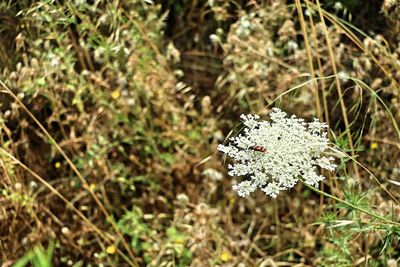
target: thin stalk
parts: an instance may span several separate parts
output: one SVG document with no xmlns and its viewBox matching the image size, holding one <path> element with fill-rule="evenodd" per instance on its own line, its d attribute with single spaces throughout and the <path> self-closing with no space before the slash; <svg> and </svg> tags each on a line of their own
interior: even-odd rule
<svg viewBox="0 0 400 267">
<path fill-rule="evenodd" d="M 341 86 L 337 72 L 336 62 L 333 49 L 326 24 L 324 18 L 322 10 L 320 4 L 319 0 L 316 0 L 316 3 L 320 18 L 321 22 L 323 26 L 325 37 L 330 59 L 332 64 L 332 69 L 335 76 L 335 82 L 342 113 L 344 122 L 346 129 L 346 133 L 348 138 L 349 144 L 351 150 L 351 154 L 354 158 L 355 155 L 351 132 L 350 125 L 347 114 L 347 110 L 346 106 L 344 102 L 343 94 Z M 358 167 L 356 164 L 352 164 L 357 177 L 360 177 Z M 361 190 L 361 183 L 359 183 L 359 187 Z"/>
<path fill-rule="evenodd" d="M 315 28 L 314 20 L 312 15 L 309 15 L 309 20 L 311 32 L 311 37 L 313 41 L 315 49 L 314 48 L 315 54 L 315 56 L 317 60 L 319 75 L 319 77 L 323 77 L 324 75 L 319 48 L 318 40 Z M 321 85 L 322 97 L 323 105 L 324 117 L 326 123 L 330 126 L 329 110 L 328 109 L 327 94 L 325 86 L 325 80 L 320 83 Z M 329 173 L 328 176 L 328 182 L 330 187 L 333 188 L 336 184 L 331 173 Z M 321 194 L 320 199 L 320 205 L 319 214 L 322 214 L 322 204 L 324 200 L 324 198 Z M 306 1 L 306 6 L 307 10 L 311 10 L 308 1 Z M 332 137 L 332 133 L 328 130 L 328 135 L 331 139 Z M 323 191 L 324 183 L 323 185 L 322 183 L 321 188 Z M 316 84 L 318 84 L 318 82 L 316 79 Z M 323 118 L 320 118 L 322 122 Z M 319 99 L 318 102 L 319 104 Z"/>
<path fill-rule="evenodd" d="M 318 63 L 319 77 L 324 77 L 323 73 L 323 69 L 322 65 L 321 58 L 319 51 L 319 47 L 317 35 L 315 30 L 315 26 L 314 22 L 313 17 L 312 15 L 309 16 L 309 20 L 311 31 L 311 36 L 313 40 L 315 48 L 314 50 L 316 55 L 317 63 Z M 324 82 L 321 82 L 321 87 L 323 102 L 323 107 L 325 118 L 324 117 L 325 121 L 329 126 L 330 124 L 329 111 L 328 109 L 327 96 L 326 90 Z M 308 11 L 309 9 L 310 11 L 309 3 L 310 2 L 306 1 Z M 316 82 L 318 84 L 317 79 Z"/>
<path fill-rule="evenodd" d="M 347 206 L 353 209 L 368 215 L 376 219 L 398 226 L 400 226 L 400 223 L 398 222 L 393 221 L 382 216 L 378 214 L 371 212 L 342 199 L 320 190 L 314 187 L 309 185 L 302 180 L 300 180 L 305 186 L 317 193 L 326 197 L 330 198 Z"/>
<path fill-rule="evenodd" d="M 95 201 L 101 211 L 105 216 L 107 221 L 110 223 L 130 257 L 133 264 L 132 266 L 139 266 L 135 258 L 133 251 L 125 239 L 114 220 L 110 213 L 106 210 L 104 206 L 98 197 L 92 189 L 91 191 L 89 184 L 80 172 L 72 161 L 67 155 L 57 142 L 52 136 L 33 114 L 29 110 L 19 98 L 13 93 L 11 89 L 0 80 L 0 84 L 5 90 L 22 108 L 37 125 L 49 140 L 56 148 L 63 157 L 82 183 L 85 190 L 87 190 Z"/>
<path fill-rule="evenodd" d="M 49 189 L 50 191 L 58 197 L 70 208 L 90 227 L 108 244 L 112 244 L 115 242 L 113 236 L 106 232 L 104 233 L 89 219 L 78 209 L 65 197 L 43 178 L 11 154 L 4 149 L 0 147 L 0 154 L 3 154 L 29 173 L 36 179 Z M 126 262 L 132 266 L 136 266 L 134 264 L 120 249 L 116 248 L 117 252 Z M 2 159 L 0 161 L 3 166 Z M 5 170 L 4 166 L 1 167 Z"/>
<path fill-rule="evenodd" d="M 298 13 L 302 34 L 304 38 L 304 42 L 308 59 L 311 78 L 314 82 L 309 85 L 311 85 L 311 89 L 313 92 L 315 96 L 316 105 L 317 111 L 317 116 L 321 121 L 322 119 L 321 105 L 320 103 L 319 94 L 318 83 L 314 80 L 315 76 L 315 73 L 313 63 L 313 59 L 312 57 L 310 44 L 308 38 L 307 30 L 306 27 L 306 23 L 304 19 L 302 7 L 300 1 L 301 0 L 296 0 L 295 2 Z"/>
<path fill-rule="evenodd" d="M 365 33 L 353 25 L 346 21 L 337 17 L 318 6 L 309 0 L 304 0 L 308 3 L 314 8 L 321 10 L 325 18 L 329 20 L 333 24 L 343 30 L 343 33 L 355 44 L 360 48 L 360 50 L 366 53 L 384 73 L 389 79 L 393 83 L 394 87 L 400 87 L 399 83 L 394 78 L 392 73 L 380 63 L 378 58 L 373 55 L 372 53 L 363 43 L 351 29 L 355 30 L 358 33 L 367 38 L 370 37 Z"/>
<path fill-rule="evenodd" d="M 400 203 L 394 195 L 389 191 L 383 185 L 375 175 L 367 168 L 359 162 L 353 157 L 340 149 L 338 146 L 334 145 L 337 148 L 331 147 L 330 146 L 330 150 L 334 151 L 333 152 L 341 154 L 341 153 L 350 159 L 356 164 L 366 171 L 381 188 L 389 195 L 396 204 L 400 206 Z"/>
</svg>

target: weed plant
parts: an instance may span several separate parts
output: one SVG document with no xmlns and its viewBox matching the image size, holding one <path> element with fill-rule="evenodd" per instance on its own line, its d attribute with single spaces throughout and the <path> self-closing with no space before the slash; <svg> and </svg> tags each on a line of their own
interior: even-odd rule
<svg viewBox="0 0 400 267">
<path fill-rule="evenodd" d="M 399 192 L 400 104 L 399 100 L 400 62 L 398 7 L 390 0 L 361 6 L 354 1 L 175 1 L 122 0 L 118 1 L 49 1 L 0 1 L 0 145 L 0 266 L 9 266 L 225 266 L 396 266 L 399 259 Z M 216 147 L 240 132 L 239 114 L 258 114 L 264 119 L 274 106 L 309 122 L 314 117 L 329 126 L 328 138 L 337 167 L 334 172 L 323 170 L 319 189 L 301 183 L 272 199 L 257 191 L 242 199 L 231 187 L 238 182 L 227 176 L 225 162 Z"/>
</svg>

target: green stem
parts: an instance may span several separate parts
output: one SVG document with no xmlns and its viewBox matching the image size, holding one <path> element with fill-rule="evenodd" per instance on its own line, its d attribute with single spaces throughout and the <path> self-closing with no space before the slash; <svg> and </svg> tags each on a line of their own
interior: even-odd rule
<svg viewBox="0 0 400 267">
<path fill-rule="evenodd" d="M 349 207 L 353 208 L 353 209 L 371 216 L 382 221 L 399 226 L 400 226 L 400 223 L 393 221 L 382 216 L 364 209 L 351 203 L 341 199 L 337 197 L 322 191 L 306 183 L 302 180 L 300 180 L 302 183 L 310 189 L 316 192 L 317 193 L 329 198 L 333 199 Z"/>
</svg>

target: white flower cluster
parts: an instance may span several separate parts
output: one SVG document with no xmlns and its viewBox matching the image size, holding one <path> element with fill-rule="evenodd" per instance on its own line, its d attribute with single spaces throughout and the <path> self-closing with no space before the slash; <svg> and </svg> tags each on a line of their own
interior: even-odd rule
<svg viewBox="0 0 400 267">
<path fill-rule="evenodd" d="M 277 108 L 273 108 L 273 112 L 270 115 L 271 122 L 265 121 L 260 121 L 258 115 L 241 115 L 245 128 L 243 133 L 230 139 L 228 145 L 219 145 L 218 149 L 234 160 L 234 165 L 228 165 L 230 176 L 241 176 L 245 175 L 250 179 L 233 186 L 233 189 L 237 191 L 239 196 L 243 197 L 247 196 L 259 188 L 274 199 L 278 195 L 280 191 L 292 188 L 297 182 L 300 176 L 307 184 L 318 187 L 318 183 L 325 178 L 317 173 L 317 166 L 327 170 L 333 171 L 337 165 L 331 163 L 332 157 L 327 158 L 323 154 L 328 147 L 328 141 L 327 134 L 325 130 L 328 126 L 320 122 L 315 118 L 313 122 L 307 123 L 302 119 L 295 116 L 287 117 L 286 113 Z"/>
</svg>

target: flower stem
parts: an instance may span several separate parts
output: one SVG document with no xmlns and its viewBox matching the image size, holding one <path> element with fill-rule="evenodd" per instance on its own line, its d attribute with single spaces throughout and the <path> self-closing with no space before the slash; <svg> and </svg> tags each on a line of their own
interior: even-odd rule
<svg viewBox="0 0 400 267">
<path fill-rule="evenodd" d="M 347 201 L 341 199 L 328 193 L 322 191 L 306 183 L 302 180 L 300 178 L 300 180 L 305 186 L 319 194 L 332 199 L 345 205 L 353 209 L 366 214 L 379 220 L 395 225 L 400 226 L 400 223 L 398 222 L 393 221 L 380 215 L 367 210 L 353 204 Z"/>
</svg>

